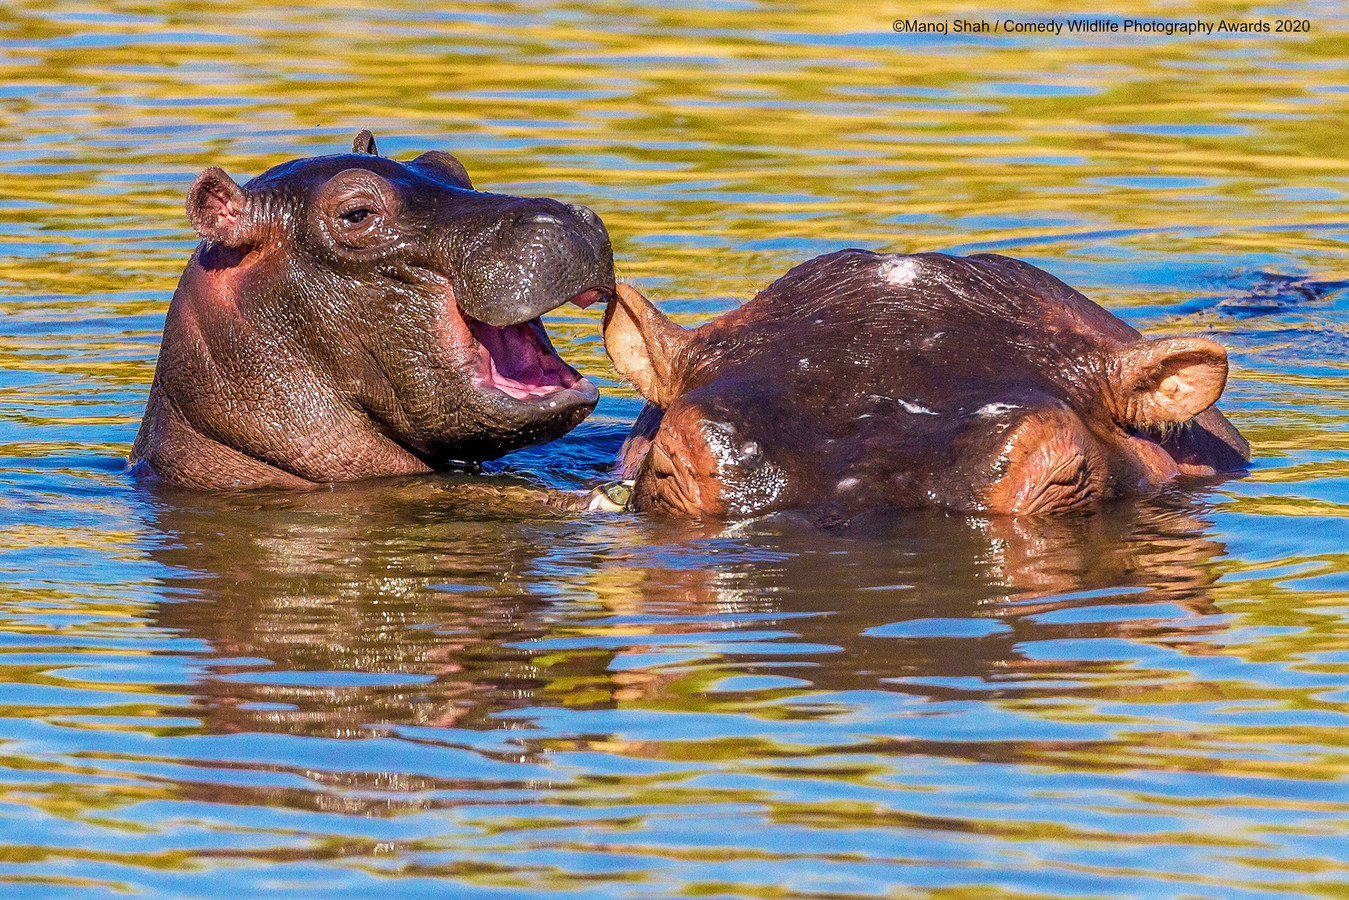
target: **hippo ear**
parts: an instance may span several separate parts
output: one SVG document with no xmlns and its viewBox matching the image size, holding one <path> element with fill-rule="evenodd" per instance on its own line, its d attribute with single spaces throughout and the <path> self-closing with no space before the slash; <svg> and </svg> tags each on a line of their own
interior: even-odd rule
<svg viewBox="0 0 1349 900">
<path fill-rule="evenodd" d="M 439 177 L 459 187 L 469 190 L 473 190 L 473 186 L 466 170 L 462 163 L 454 156 L 443 151 L 433 150 L 422 154 L 412 161 L 412 166 L 431 171 Z"/>
<path fill-rule="evenodd" d="M 1221 396 L 1228 373 L 1227 353 L 1222 346 L 1206 338 L 1166 338 L 1141 342 L 1125 348 L 1116 354 L 1117 388 L 1121 393 L 1128 425 L 1143 427 L 1185 423 L 1213 405 Z"/>
<path fill-rule="evenodd" d="M 374 135 L 368 129 L 364 129 L 357 134 L 353 140 L 352 147 L 353 154 L 379 156 Z"/>
<path fill-rule="evenodd" d="M 203 238 L 231 247 L 238 247 L 248 242 L 251 237 L 251 229 L 246 221 L 247 194 L 221 168 L 211 167 L 202 172 L 194 181 L 187 195 L 186 214 L 196 232 Z"/>
<path fill-rule="evenodd" d="M 681 359 L 691 339 L 691 333 L 672 322 L 646 298 L 628 284 L 620 283 L 606 309 L 603 324 L 603 335 L 606 349 L 616 369 L 633 384 L 645 399 L 661 407 L 666 407 L 678 396 L 676 380 Z"/>
</svg>

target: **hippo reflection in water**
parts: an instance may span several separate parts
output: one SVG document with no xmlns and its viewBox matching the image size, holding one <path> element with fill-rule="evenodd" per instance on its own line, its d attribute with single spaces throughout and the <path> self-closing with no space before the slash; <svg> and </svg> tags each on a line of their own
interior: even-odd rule
<svg viewBox="0 0 1349 900">
<path fill-rule="evenodd" d="M 218 168 L 198 176 L 187 198 L 187 215 L 203 241 L 193 256 L 170 303 L 156 374 L 130 461 L 176 485 L 205 489 L 272 487 L 301 488 L 370 476 L 416 473 L 493 459 L 520 447 L 556 439 L 578 424 L 595 406 L 599 391 L 555 354 L 538 316 L 570 300 L 584 306 L 613 291 L 614 275 L 608 232 L 593 211 L 548 199 L 526 199 L 475 191 L 459 160 L 435 150 L 404 164 L 378 156 L 370 132 L 360 133 L 350 154 L 295 160 L 273 168 L 241 188 Z"/>
<path fill-rule="evenodd" d="M 1082 509 L 1165 482 L 1180 474 L 1207 475 L 1241 468 L 1249 459 L 1249 446 L 1215 407 L 1228 375 L 1226 353 L 1218 343 L 1197 336 L 1145 340 L 1131 327 L 1051 275 L 1020 261 L 986 253 L 965 258 L 940 254 L 888 255 L 853 249 L 822 256 L 797 266 L 743 306 L 693 331 L 677 327 L 634 289 L 621 284 L 606 314 L 604 340 L 615 365 L 649 402 L 620 454 L 620 474 L 633 480 L 630 508 L 671 514 L 740 517 L 793 508 L 818 508 L 846 515 L 867 509 L 937 507 L 963 512 L 1022 515 Z"/>
<path fill-rule="evenodd" d="M 843 537 L 818 530 L 809 515 L 786 514 L 728 526 L 713 520 L 650 521 L 642 539 L 676 552 L 632 553 L 631 522 L 577 521 L 568 511 L 539 516 L 541 505 L 517 494 L 477 498 L 460 490 L 470 476 L 446 475 L 338 485 L 330 491 L 178 495 L 138 507 L 152 559 L 164 568 L 163 601 L 146 608 L 152 624 L 199 644 L 204 655 L 181 687 L 205 733 L 279 733 L 340 738 L 387 736 L 391 727 L 417 725 L 498 733 L 485 754 L 546 760 L 559 750 L 545 727 L 521 728 L 520 710 L 553 708 L 724 713 L 737 696 L 708 691 L 708 683 L 732 675 L 792 674 L 820 692 L 881 690 L 948 698 L 961 680 L 1061 699 L 1064 681 L 1101 675 L 1101 661 L 1028 652 L 1042 641 L 1101 637 L 1159 643 L 1182 658 L 1224 652 L 1212 638 L 1234 625 L 1219 609 L 1222 546 L 1201 500 L 1180 493 L 1146 503 L 1119 502 L 1097 515 L 1029 519 L 952 516 L 934 512 L 855 518 Z M 226 786 L 192 779 L 185 789 L 231 794 L 243 802 L 389 814 L 389 803 L 425 806 L 429 789 L 453 790 L 457 772 L 421 775 L 400 770 L 396 754 L 382 771 L 306 771 L 307 782 Z M 1032 731 L 1015 740 L 1001 733 L 922 745 L 932 755 L 1041 760 L 1069 751 L 1101 752 L 1100 741 L 1047 742 Z M 987 633 L 909 638 L 874 634 L 876 626 L 927 616 L 1002 625 Z M 1103 601 L 1139 611 L 1090 621 L 1041 616 Z M 653 644 L 691 652 L 681 665 L 652 664 L 639 653 Z M 1137 703 L 1136 684 L 1107 678 L 1096 686 L 1109 697 Z M 615 736 L 576 734 L 576 741 L 602 741 L 606 752 L 639 754 Z M 707 633 L 740 634 L 734 655 L 707 645 Z M 747 715 L 761 715 L 765 692 L 750 690 Z M 1158 620 L 1159 604 L 1173 604 L 1191 615 Z M 763 626 L 782 622 L 794 638 Z"/>
</svg>

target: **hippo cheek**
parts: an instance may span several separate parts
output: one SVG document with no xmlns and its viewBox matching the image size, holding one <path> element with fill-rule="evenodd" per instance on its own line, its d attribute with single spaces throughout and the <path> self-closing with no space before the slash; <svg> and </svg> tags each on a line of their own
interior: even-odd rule
<svg viewBox="0 0 1349 900">
<path fill-rule="evenodd" d="M 1099 442 L 1074 413 L 1064 407 L 1036 410 L 1009 429 L 993 464 L 994 480 L 986 493 L 985 507 L 988 512 L 1020 516 L 1059 512 L 1085 507 L 1103 498 L 1109 486 L 1108 458 Z"/>
</svg>

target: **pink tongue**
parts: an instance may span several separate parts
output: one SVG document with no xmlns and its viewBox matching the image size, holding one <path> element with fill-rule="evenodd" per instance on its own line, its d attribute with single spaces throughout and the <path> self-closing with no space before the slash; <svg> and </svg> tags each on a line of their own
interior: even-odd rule
<svg viewBox="0 0 1349 900">
<path fill-rule="evenodd" d="M 571 303 L 583 309 L 595 303 L 603 297 L 603 292 L 597 289 L 591 289 L 580 294 L 570 300 Z"/>
<path fill-rule="evenodd" d="M 481 326 L 474 328 L 474 334 L 488 356 L 488 381 L 490 385 L 516 399 L 530 399 L 549 395 L 570 386 L 576 380 L 567 367 L 557 357 L 545 354 L 528 322 L 517 325 L 500 328 Z"/>
</svg>

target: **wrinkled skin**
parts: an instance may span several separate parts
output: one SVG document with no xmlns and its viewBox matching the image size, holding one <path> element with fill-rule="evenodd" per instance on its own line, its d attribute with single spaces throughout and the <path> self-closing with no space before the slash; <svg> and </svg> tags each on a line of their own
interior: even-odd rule
<svg viewBox="0 0 1349 900">
<path fill-rule="evenodd" d="M 1208 475 L 1240 468 L 1249 460 L 1249 446 L 1214 406 L 1225 384 L 1228 363 L 1223 347 L 1205 338 L 1143 339 L 1134 329 L 1052 276 L 1026 263 L 988 253 L 964 258 L 929 253 L 907 256 L 845 250 L 800 264 L 745 305 L 693 331 L 677 327 L 634 289 L 620 284 L 605 318 L 605 344 L 616 366 L 649 401 L 621 453 L 620 474 L 635 479 L 630 506 L 635 510 L 710 517 L 741 517 L 790 508 L 817 508 L 847 515 L 866 509 L 936 507 L 970 513 L 1026 515 L 1082 509 L 1162 483 L 1180 474 Z"/>
<path fill-rule="evenodd" d="M 350 154 L 297 160 L 275 167 L 241 188 L 219 169 L 208 169 L 194 182 L 187 200 L 187 215 L 202 238 L 170 303 L 156 374 L 130 462 L 172 483 L 198 489 L 299 488 L 366 477 L 425 472 L 495 458 L 517 448 L 556 439 L 582 421 L 598 401 L 598 389 L 555 355 L 538 316 L 570 299 L 583 306 L 609 295 L 614 283 L 612 252 L 604 226 L 591 210 L 548 199 L 527 199 L 474 191 L 461 163 L 436 150 L 403 164 L 377 155 L 373 137 L 362 131 Z"/>
</svg>

